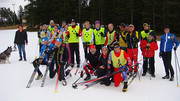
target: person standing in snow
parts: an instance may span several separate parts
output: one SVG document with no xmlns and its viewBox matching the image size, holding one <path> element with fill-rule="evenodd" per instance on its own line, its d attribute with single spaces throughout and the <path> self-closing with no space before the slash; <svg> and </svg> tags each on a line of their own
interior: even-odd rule
<svg viewBox="0 0 180 101">
<path fill-rule="evenodd" d="M 52 42 L 52 44 L 55 44 L 56 40 L 56 39 L 60 33 L 60 30 L 58 30 L 58 25 L 55 24 L 54 27 L 54 29 L 51 33 L 51 37 L 55 34 L 56 34 Z M 60 37 L 61 37 L 61 36 L 60 35 Z"/>
<path fill-rule="evenodd" d="M 117 38 L 117 34 L 115 30 L 114 31 L 114 26 L 111 22 L 109 25 L 108 23 L 108 28 L 109 30 L 106 35 L 106 39 L 105 44 L 104 46 L 108 46 L 107 47 L 110 53 L 111 50 L 113 50 L 113 43 L 118 40 L 115 38 Z"/>
<path fill-rule="evenodd" d="M 96 45 L 96 49 L 100 54 L 100 51 L 102 47 L 103 45 L 104 47 L 105 42 L 106 32 L 105 28 L 101 27 L 100 25 L 100 21 L 96 20 L 98 21 L 95 21 L 95 26 L 96 28 L 94 30 L 94 45 Z"/>
<path fill-rule="evenodd" d="M 88 48 L 92 43 L 93 45 L 94 34 L 93 33 L 93 29 L 90 28 L 90 24 L 89 21 L 87 21 L 83 24 L 85 24 L 85 27 L 82 32 L 82 40 L 84 49 L 85 57 L 86 59 L 87 57 L 87 55 L 89 51 Z"/>
<path fill-rule="evenodd" d="M 17 44 L 19 52 L 19 57 L 20 57 L 19 61 L 22 61 L 22 53 L 23 51 L 23 55 L 24 61 L 27 61 L 26 58 L 25 45 L 29 45 L 28 44 L 27 32 L 24 30 L 22 25 L 20 25 L 19 24 L 18 29 L 16 32 L 14 40 L 14 46 L 16 46 Z"/>
<path fill-rule="evenodd" d="M 39 45 L 39 53 L 41 50 L 41 48 L 43 44 L 42 45 L 42 40 L 40 39 L 42 39 L 40 35 L 40 34 L 43 29 L 43 24 L 39 24 L 39 29 L 37 33 Z"/>
<path fill-rule="evenodd" d="M 54 21 L 52 20 L 50 20 L 50 24 L 48 28 L 48 29 L 51 33 L 54 29 Z"/>
<path fill-rule="evenodd" d="M 127 53 L 131 59 L 134 63 L 135 64 L 137 64 L 138 51 L 138 47 L 139 37 L 138 31 L 133 30 L 135 29 L 135 28 L 133 24 L 130 24 L 129 27 L 129 33 L 128 31 L 126 40 L 127 44 Z M 134 73 L 136 74 L 138 70 L 137 66 L 135 66 L 134 69 Z M 129 74 L 132 75 L 133 68 L 129 68 Z"/>
<path fill-rule="evenodd" d="M 115 42 L 113 45 L 114 49 L 115 50 L 113 50 L 109 53 L 108 62 L 108 69 L 110 69 L 110 65 L 112 64 L 114 69 L 114 72 L 121 70 L 122 70 L 121 72 L 114 75 L 113 80 L 114 78 L 114 83 L 115 87 L 118 87 L 121 81 L 124 80 L 124 86 L 122 91 L 125 92 L 127 91 L 128 85 L 128 81 L 127 76 L 128 66 L 131 66 L 132 64 L 132 62 L 130 58 L 127 53 L 123 50 L 121 50 L 118 42 Z M 123 77 L 121 75 L 122 73 Z"/>
<path fill-rule="evenodd" d="M 126 51 L 127 51 L 127 41 L 126 43 L 127 31 L 125 29 L 125 24 L 123 23 L 121 23 L 120 26 L 119 41 L 120 48 Z"/>
<path fill-rule="evenodd" d="M 159 49 L 158 48 L 158 47 L 157 43 L 155 39 L 155 35 L 154 31 L 152 32 L 150 32 L 150 34 L 142 39 L 140 44 L 141 50 L 142 48 L 143 60 L 143 72 L 142 76 L 145 76 L 147 71 L 147 67 L 149 64 L 150 73 L 152 77 L 155 77 L 155 60 L 154 58 L 155 54 L 155 50 Z"/>
<path fill-rule="evenodd" d="M 42 31 L 40 32 L 40 36 L 41 40 L 43 37 L 47 37 L 48 39 L 49 40 L 51 36 L 49 31 L 47 29 L 47 25 L 45 24 L 44 23 Z M 43 44 L 42 42 L 41 44 Z"/>
<path fill-rule="evenodd" d="M 69 41 L 68 36 L 68 25 L 65 25 L 65 31 L 63 33 L 63 43 L 66 47 L 68 50 L 69 56 L 68 65 L 72 64 L 71 63 L 71 57 L 70 50 L 69 43 L 68 39 Z"/>
<path fill-rule="evenodd" d="M 76 23 L 74 19 L 72 19 L 71 22 L 71 26 L 68 27 L 68 29 L 69 33 L 68 31 L 69 44 L 71 55 L 71 66 L 73 69 L 74 65 L 74 52 L 76 55 L 76 59 L 77 67 L 78 69 L 80 65 L 80 61 L 79 46 L 79 37 L 81 37 L 82 36 L 81 29 L 80 27 L 76 25 Z"/>
<path fill-rule="evenodd" d="M 174 46 L 174 51 L 176 51 L 176 50 L 179 45 L 179 43 L 175 35 L 171 33 L 170 32 L 170 28 L 169 26 L 165 26 L 164 29 L 164 33 L 166 33 L 161 36 L 160 49 L 159 57 L 161 58 L 162 57 L 165 69 L 166 74 L 163 78 L 162 76 L 162 79 L 169 79 L 170 77 L 170 81 L 173 81 L 174 79 L 174 72 L 173 68 L 171 64 L 171 60 L 172 50 Z M 169 72 L 171 73 L 171 77 L 169 76 Z"/>
</svg>

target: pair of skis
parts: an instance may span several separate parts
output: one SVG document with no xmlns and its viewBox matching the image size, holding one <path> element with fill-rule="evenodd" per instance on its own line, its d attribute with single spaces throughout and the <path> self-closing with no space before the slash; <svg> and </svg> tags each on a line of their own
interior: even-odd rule
<svg viewBox="0 0 180 101">
<path fill-rule="evenodd" d="M 89 87 L 94 85 L 98 83 L 100 79 L 101 80 L 105 78 L 109 78 L 118 73 L 122 72 L 124 70 L 120 70 L 115 72 L 114 72 L 111 74 L 107 75 L 97 78 L 86 81 L 77 83 L 77 82 L 81 77 L 76 80 L 72 85 L 72 86 L 75 90 L 78 86 L 79 85 L 84 85 L 85 83 L 86 88 L 85 89 L 89 88 Z M 133 75 L 133 76 L 129 84 L 133 81 L 136 76 L 137 75 Z M 130 67 L 133 67 L 137 65 L 139 65 L 139 63 L 136 64 Z M 88 84 L 89 83 L 91 84 Z"/>
<path fill-rule="evenodd" d="M 47 45 L 41 56 L 38 61 L 40 63 L 42 63 L 43 60 L 46 54 L 45 55 L 45 51 L 48 51 L 51 44 L 53 40 L 57 33 L 54 33 L 50 40 L 49 40 Z M 39 68 L 39 66 L 34 69 L 29 81 L 28 82 L 27 86 L 26 87 L 26 88 L 30 88 L 31 85 L 33 81 L 37 71 Z M 59 33 L 58 37 L 60 37 L 62 34 L 63 33 Z"/>
</svg>

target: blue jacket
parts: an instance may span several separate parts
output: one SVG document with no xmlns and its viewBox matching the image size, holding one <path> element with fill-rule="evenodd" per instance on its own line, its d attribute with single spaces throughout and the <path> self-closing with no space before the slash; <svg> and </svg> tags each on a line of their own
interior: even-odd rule
<svg viewBox="0 0 180 101">
<path fill-rule="evenodd" d="M 43 45 L 41 48 L 39 59 L 41 57 L 47 45 Z M 48 56 L 46 54 L 44 57 L 44 61 L 47 62 L 48 62 Z M 49 47 L 48 51 L 52 49 L 54 46 L 52 43 Z"/>
<path fill-rule="evenodd" d="M 180 46 L 179 45 L 179 43 L 175 35 L 170 33 L 166 34 L 163 34 L 161 37 L 160 48 L 160 52 L 163 52 L 161 51 L 166 52 L 171 52 L 174 45 L 175 48 L 176 47 Z M 173 38 L 174 36 L 174 41 L 172 40 Z M 175 47 L 174 44 L 174 42 L 175 43 Z"/>
</svg>

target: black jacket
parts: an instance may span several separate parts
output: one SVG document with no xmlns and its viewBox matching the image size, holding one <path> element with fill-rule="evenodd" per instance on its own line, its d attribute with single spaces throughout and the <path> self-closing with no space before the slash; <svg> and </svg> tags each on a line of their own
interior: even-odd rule
<svg viewBox="0 0 180 101">
<path fill-rule="evenodd" d="M 27 34 L 27 33 L 24 29 L 21 33 L 18 29 L 18 31 L 16 31 L 14 42 L 14 43 L 19 44 L 23 44 L 28 43 Z"/>
<path fill-rule="evenodd" d="M 96 52 L 93 56 L 93 54 L 91 54 L 91 52 L 87 54 L 87 62 L 89 60 L 90 63 L 93 68 L 96 68 L 98 65 L 99 61 L 98 60 L 100 54 L 97 50 Z"/>
<path fill-rule="evenodd" d="M 108 55 L 109 57 L 108 53 L 105 59 L 102 54 L 101 54 L 98 60 L 99 60 L 99 66 L 102 66 L 102 64 L 105 68 L 105 70 L 108 70 L 108 65 L 107 67 L 108 59 Z"/>
<path fill-rule="evenodd" d="M 66 47 L 61 46 L 58 48 L 59 47 L 54 48 L 48 52 L 48 56 L 49 55 L 54 53 L 54 57 L 55 61 L 59 66 L 60 63 L 60 59 L 61 61 L 61 63 L 65 64 L 68 60 L 69 59 L 69 55 L 68 50 Z M 62 59 L 63 60 L 61 60 L 61 56 L 63 53 Z"/>
<path fill-rule="evenodd" d="M 128 46 L 126 47 L 131 49 L 134 48 L 138 48 L 139 37 L 139 33 L 137 31 L 133 31 L 132 35 L 131 36 L 129 31 L 127 34 L 127 36 L 126 41 Z"/>
</svg>

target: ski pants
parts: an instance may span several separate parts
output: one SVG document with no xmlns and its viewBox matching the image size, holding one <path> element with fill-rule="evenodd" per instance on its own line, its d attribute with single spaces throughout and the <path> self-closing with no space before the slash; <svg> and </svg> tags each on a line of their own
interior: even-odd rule
<svg viewBox="0 0 180 101">
<path fill-rule="evenodd" d="M 69 44 L 66 44 L 66 48 L 68 49 L 69 57 L 68 63 L 71 63 L 71 56 Z"/>
<path fill-rule="evenodd" d="M 155 63 L 154 57 L 143 57 L 143 73 L 146 73 L 147 71 L 147 67 L 149 64 L 150 73 L 154 75 L 155 69 L 155 65 L 154 67 Z"/>
<path fill-rule="evenodd" d="M 69 43 L 70 50 L 71 56 L 71 62 L 74 66 L 74 52 L 76 55 L 76 60 L 77 64 L 80 64 L 80 60 L 79 47 L 79 43 Z"/>
<path fill-rule="evenodd" d="M 96 76 L 95 70 L 94 72 L 95 68 L 96 67 L 93 67 L 90 63 L 85 61 L 84 63 L 83 61 L 82 67 L 86 74 L 93 74 L 93 72 Z"/>
<path fill-rule="evenodd" d="M 108 71 L 109 70 L 103 69 L 98 68 L 96 71 L 97 77 L 97 78 L 107 75 Z M 111 84 L 112 78 L 105 78 L 101 80 L 106 86 L 109 86 Z"/>
<path fill-rule="evenodd" d="M 171 73 L 171 77 L 175 76 L 174 75 L 174 71 L 173 68 L 171 64 L 171 58 L 172 52 L 162 52 L 162 57 L 165 69 L 166 75 L 169 76 L 169 71 Z"/>
<path fill-rule="evenodd" d="M 127 48 L 127 53 L 132 61 L 133 62 L 135 63 L 133 64 L 137 64 L 137 60 L 138 52 L 138 48 L 134 48 L 134 49 Z M 134 67 L 134 68 L 135 73 L 136 72 L 138 71 L 137 66 Z M 132 70 L 132 68 L 129 68 L 130 73 Z"/>
<path fill-rule="evenodd" d="M 83 43 L 84 52 L 85 54 L 85 58 L 87 58 L 87 54 L 89 53 L 89 45 L 87 45 Z"/>
<path fill-rule="evenodd" d="M 121 70 L 123 71 L 114 75 L 114 83 L 115 87 L 118 87 L 123 79 L 125 81 L 123 82 L 128 82 L 127 75 L 127 73 L 128 69 L 126 65 L 125 66 L 118 68 L 114 68 L 114 72 Z"/>
</svg>

